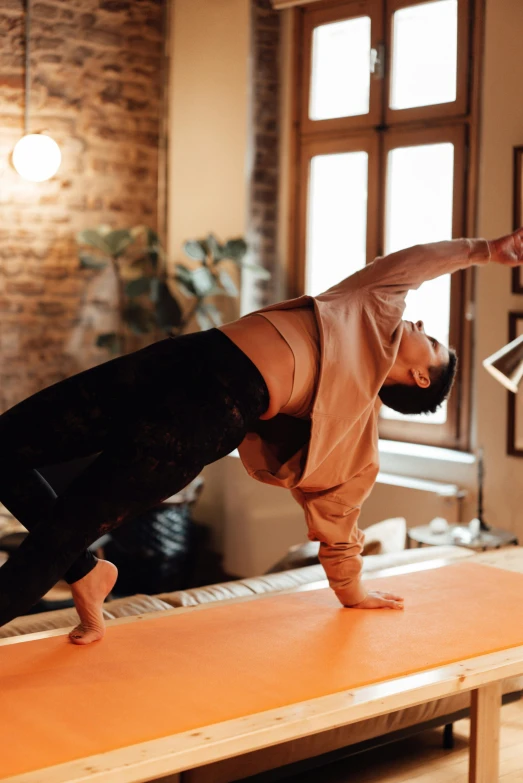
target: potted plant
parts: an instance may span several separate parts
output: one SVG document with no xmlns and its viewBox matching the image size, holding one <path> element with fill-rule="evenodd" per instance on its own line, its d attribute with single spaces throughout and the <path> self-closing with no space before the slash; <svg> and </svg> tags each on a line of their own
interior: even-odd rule
<svg viewBox="0 0 523 783">
<path fill-rule="evenodd" d="M 117 331 L 99 334 L 95 343 L 100 347 L 106 348 L 113 354 L 126 353 L 129 332 L 139 335 L 160 334 L 172 336 L 183 333 L 194 316 L 201 330 L 220 325 L 223 321 L 218 307 L 209 298 L 218 295 L 237 298 L 239 294 L 236 283 L 223 262 L 230 261 L 240 268 L 250 268 L 266 280 L 270 275 L 263 267 L 244 261 L 248 248 L 244 238 L 229 239 L 222 245 L 212 233 L 204 239 L 186 241 L 182 247 L 190 260 L 189 264 L 176 263 L 171 271 L 157 234 L 146 225 L 114 230 L 102 224 L 96 228 L 86 229 L 77 235 L 80 265 L 86 269 L 102 270 L 108 266 L 112 267 L 117 283 L 117 303 L 119 326 Z"/>
</svg>

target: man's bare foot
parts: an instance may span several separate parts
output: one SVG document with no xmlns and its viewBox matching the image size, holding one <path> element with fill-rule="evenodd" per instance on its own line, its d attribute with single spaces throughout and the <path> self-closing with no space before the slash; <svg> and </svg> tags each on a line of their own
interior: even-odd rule
<svg viewBox="0 0 523 783">
<path fill-rule="evenodd" d="M 117 578 L 118 570 L 114 564 L 105 560 L 98 560 L 97 564 L 87 575 L 70 585 L 76 609 L 81 621 L 69 634 L 69 640 L 75 644 L 84 645 L 102 639 L 106 630 L 102 610 L 103 602 L 113 588 Z"/>
</svg>

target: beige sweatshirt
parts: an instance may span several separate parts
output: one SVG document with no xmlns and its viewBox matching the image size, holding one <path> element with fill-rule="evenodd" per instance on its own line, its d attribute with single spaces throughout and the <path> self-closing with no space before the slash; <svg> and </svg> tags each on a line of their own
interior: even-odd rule
<svg viewBox="0 0 523 783">
<path fill-rule="evenodd" d="M 239 448 L 240 457 L 249 474 L 261 482 L 288 488 L 304 510 L 309 539 L 320 542 L 319 556 L 332 588 L 343 605 L 355 605 L 367 596 L 360 579 L 363 535 L 356 526 L 361 506 L 373 487 L 379 469 L 378 436 L 379 391 L 395 362 L 403 330 L 402 317 L 408 290 L 417 288 L 425 281 L 477 264 L 486 264 L 490 259 L 489 245 L 485 239 L 459 239 L 417 246 L 380 258 L 316 297 L 304 296 L 272 305 L 256 312 L 282 311 L 313 306 L 320 334 L 320 370 L 309 422 L 283 414 L 259 421 L 255 432 L 248 433 Z M 291 351 L 299 358 L 301 340 L 296 339 Z"/>
</svg>

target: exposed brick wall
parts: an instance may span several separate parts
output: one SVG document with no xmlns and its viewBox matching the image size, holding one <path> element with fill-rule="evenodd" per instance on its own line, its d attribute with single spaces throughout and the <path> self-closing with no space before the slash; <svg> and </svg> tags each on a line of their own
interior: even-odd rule
<svg viewBox="0 0 523 783">
<path fill-rule="evenodd" d="M 113 317 L 111 275 L 80 271 L 74 238 L 78 230 L 102 223 L 120 227 L 144 223 L 156 228 L 158 192 L 158 143 L 162 89 L 163 0 L 33 0 L 31 47 L 32 75 L 30 131 L 45 130 L 60 144 L 63 158 L 61 167 L 52 181 L 36 184 L 24 182 L 9 165 L 10 152 L 23 131 L 24 83 L 24 8 L 21 0 L 2 0 L 0 7 L 0 410 L 5 410 L 28 395 L 56 381 L 105 360 L 107 353 L 94 347 L 95 334 L 110 328 Z"/>
<path fill-rule="evenodd" d="M 249 297 L 249 305 L 254 309 L 274 301 L 277 269 L 278 168 L 280 122 L 279 114 L 280 13 L 273 10 L 270 0 L 251 0 L 251 90 L 250 123 L 251 164 L 248 213 L 247 239 L 252 251 L 252 259 L 272 273 L 272 278 L 266 281 L 258 279 L 254 284 L 254 289 Z"/>
</svg>

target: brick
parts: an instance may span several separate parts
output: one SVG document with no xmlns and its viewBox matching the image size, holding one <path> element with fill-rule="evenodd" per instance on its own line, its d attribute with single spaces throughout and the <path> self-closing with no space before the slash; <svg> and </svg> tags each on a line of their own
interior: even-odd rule
<svg viewBox="0 0 523 783">
<path fill-rule="evenodd" d="M 118 103 L 121 97 L 122 93 L 122 82 L 111 82 L 99 93 L 100 97 L 104 103 Z"/>
<path fill-rule="evenodd" d="M 31 280 L 26 280 L 24 281 L 18 281 L 14 282 L 10 281 L 6 283 L 5 289 L 7 293 L 18 294 L 23 294 L 29 296 L 33 296 L 42 295 L 44 292 L 44 284 Z"/>
<path fill-rule="evenodd" d="M 62 302 L 54 301 L 38 301 L 38 312 L 46 316 L 63 316 L 66 312 L 66 308 Z"/>
<path fill-rule="evenodd" d="M 0 312 L 5 313 L 20 313 L 24 311 L 24 306 L 22 301 L 17 301 L 12 298 L 0 297 Z"/>
<path fill-rule="evenodd" d="M 39 60 L 43 63 L 52 63 L 57 64 L 62 62 L 62 57 L 61 55 L 49 53 L 50 54 L 44 54 L 40 56 Z"/>
<path fill-rule="evenodd" d="M 32 8 L 35 18 L 40 17 L 44 17 L 48 19 L 54 19 L 58 17 L 60 12 L 59 7 L 46 4 L 42 3 L 35 3 Z"/>
<path fill-rule="evenodd" d="M 103 10 L 111 12 L 118 12 L 130 9 L 130 2 L 126 2 L 123 0 L 101 0 L 99 7 Z"/>
<path fill-rule="evenodd" d="M 11 89 L 22 89 L 24 85 L 24 79 L 22 74 L 12 74 L 4 73 L 0 72 L 0 87 L 7 87 Z"/>
<path fill-rule="evenodd" d="M 21 16 L 24 10 L 24 0 L 2 0 L 2 9 L 5 11 L 10 10 L 18 12 Z"/>
<path fill-rule="evenodd" d="M 55 50 L 60 48 L 63 42 L 61 38 L 56 37 L 44 36 L 33 36 L 31 43 L 35 50 L 46 49 Z"/>
<path fill-rule="evenodd" d="M 73 49 L 69 56 L 69 61 L 79 65 L 83 66 L 86 59 L 93 56 L 95 52 L 92 48 L 86 47 L 84 46 L 80 46 Z"/>
<path fill-rule="evenodd" d="M 96 22 L 96 15 L 93 13 L 85 13 L 80 15 L 79 20 L 79 24 L 84 28 L 89 28 L 93 27 Z"/>
<path fill-rule="evenodd" d="M 120 47 L 122 43 L 122 38 L 118 33 L 107 30 L 99 29 L 89 29 L 89 40 L 92 42 L 112 47 Z"/>
</svg>

